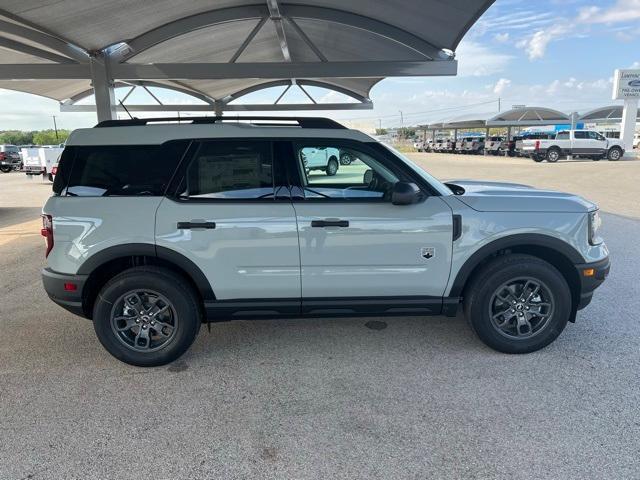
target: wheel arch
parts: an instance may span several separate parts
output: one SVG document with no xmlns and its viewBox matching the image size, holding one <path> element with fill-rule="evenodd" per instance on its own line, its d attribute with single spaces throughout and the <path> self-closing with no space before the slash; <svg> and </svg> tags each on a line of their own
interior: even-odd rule
<svg viewBox="0 0 640 480">
<path fill-rule="evenodd" d="M 200 268 L 192 261 L 183 255 L 168 248 L 149 244 L 141 243 L 137 244 L 126 244 L 110 247 L 89 257 L 82 265 L 77 273 L 88 276 L 83 291 L 83 310 L 86 317 L 91 318 L 93 314 L 93 306 L 100 290 L 115 275 L 129 268 L 144 265 L 153 265 L 166 268 L 180 275 L 194 289 L 201 303 L 215 300 L 215 296 L 208 280 Z"/>
<path fill-rule="evenodd" d="M 543 234 L 518 234 L 495 240 L 480 248 L 467 259 L 456 275 L 449 293 L 449 297 L 463 297 L 467 286 L 476 273 L 487 263 L 498 256 L 514 253 L 521 253 L 531 255 L 546 261 L 558 269 L 565 279 L 572 293 L 573 307 L 574 312 L 571 318 L 574 318 L 580 296 L 580 279 L 575 265 L 584 263 L 584 258 L 575 248 L 559 239 Z"/>
</svg>

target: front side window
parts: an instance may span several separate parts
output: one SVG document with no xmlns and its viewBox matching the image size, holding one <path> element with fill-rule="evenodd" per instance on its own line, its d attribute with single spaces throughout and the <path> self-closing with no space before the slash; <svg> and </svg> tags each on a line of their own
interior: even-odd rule
<svg viewBox="0 0 640 480">
<path fill-rule="evenodd" d="M 213 141 L 201 143 L 187 169 L 180 193 L 180 197 L 192 199 L 265 199 L 274 197 L 274 184 L 273 161 L 270 142 L 262 141 Z"/>
<path fill-rule="evenodd" d="M 339 145 L 329 145 L 297 144 L 295 153 L 301 175 L 305 199 L 335 199 L 368 201 L 372 200 L 381 201 L 390 201 L 394 184 L 399 181 L 399 176 L 372 155 L 356 148 Z"/>
</svg>

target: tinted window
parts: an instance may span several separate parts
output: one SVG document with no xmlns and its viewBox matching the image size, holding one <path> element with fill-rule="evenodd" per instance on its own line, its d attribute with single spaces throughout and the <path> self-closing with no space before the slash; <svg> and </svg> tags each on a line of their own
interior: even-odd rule
<svg viewBox="0 0 640 480">
<path fill-rule="evenodd" d="M 564 132 L 559 132 L 556 137 L 556 139 L 561 140 L 565 140 L 570 138 L 569 134 L 570 133 L 566 131 Z"/>
<path fill-rule="evenodd" d="M 176 141 L 158 145 L 94 146 L 84 146 L 68 147 L 64 152 L 59 163 L 59 170 L 54 187 L 54 192 L 75 196 L 98 196 L 163 195 L 169 181 L 187 146 L 188 141 Z"/>
<path fill-rule="evenodd" d="M 185 179 L 182 186 L 180 196 L 187 198 L 233 199 L 250 199 L 273 198 L 274 188 L 273 162 L 270 142 L 252 141 L 230 142 L 219 141 L 202 143 L 187 169 Z"/>
<path fill-rule="evenodd" d="M 574 134 L 575 138 L 578 139 L 585 139 L 589 138 L 588 132 L 584 131 L 575 131 Z"/>
</svg>

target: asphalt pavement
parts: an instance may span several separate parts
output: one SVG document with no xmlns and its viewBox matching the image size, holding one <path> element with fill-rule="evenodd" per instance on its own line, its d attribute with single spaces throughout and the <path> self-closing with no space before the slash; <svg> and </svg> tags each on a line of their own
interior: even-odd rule
<svg viewBox="0 0 640 480">
<path fill-rule="evenodd" d="M 613 271 L 592 302 L 552 345 L 541 351 L 523 356 L 502 355 L 484 346 L 471 332 L 463 318 L 425 317 L 241 321 L 213 324 L 210 333 L 203 327 L 192 349 L 176 363 L 156 369 L 135 368 L 116 361 L 99 345 L 90 322 L 71 315 L 48 300 L 41 286 L 39 271 L 44 264 L 42 239 L 28 227 L 37 221 L 37 205 L 45 199 L 48 187 L 12 175 L 0 176 L 0 203 L 10 210 L 0 210 L 0 330 L 0 479 L 429 479 L 632 479 L 640 476 L 640 328 L 637 315 L 640 310 L 639 254 L 640 220 L 604 212 L 603 234 L 612 254 Z M 626 194 L 629 202 L 637 202 L 640 187 Z M 444 161 L 425 156 L 425 161 L 434 164 Z M 466 170 L 468 179 L 483 172 Z"/>
</svg>

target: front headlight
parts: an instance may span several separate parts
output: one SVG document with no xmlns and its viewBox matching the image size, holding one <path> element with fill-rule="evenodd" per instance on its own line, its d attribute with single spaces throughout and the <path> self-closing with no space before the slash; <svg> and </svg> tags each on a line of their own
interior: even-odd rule
<svg viewBox="0 0 640 480">
<path fill-rule="evenodd" d="M 602 223 L 601 218 L 599 214 L 599 209 L 588 213 L 589 225 L 589 243 L 592 245 L 596 245 L 601 244 L 603 240 L 599 235 L 599 231 Z"/>
</svg>

